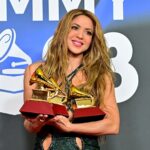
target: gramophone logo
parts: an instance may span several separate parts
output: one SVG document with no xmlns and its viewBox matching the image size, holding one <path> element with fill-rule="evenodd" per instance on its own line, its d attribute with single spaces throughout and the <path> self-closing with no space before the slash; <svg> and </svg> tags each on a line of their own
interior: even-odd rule
<svg viewBox="0 0 150 150">
<path fill-rule="evenodd" d="M 15 108 L 18 113 L 18 110 L 23 100 L 22 96 L 23 86 L 23 76 L 25 69 L 25 65 L 28 65 L 32 63 L 32 62 L 31 58 L 18 47 L 16 43 L 16 33 L 14 29 L 7 29 L 0 33 L 0 66 L 3 66 L 1 67 L 0 68 L 0 98 L 1 96 L 0 105 L 0 112 L 15 114 Z M 17 107 L 18 105 L 18 109 Z"/>
</svg>

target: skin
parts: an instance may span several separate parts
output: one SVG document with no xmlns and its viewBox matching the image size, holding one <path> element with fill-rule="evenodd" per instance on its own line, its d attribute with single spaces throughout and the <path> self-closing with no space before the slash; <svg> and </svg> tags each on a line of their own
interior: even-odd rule
<svg viewBox="0 0 150 150">
<path fill-rule="evenodd" d="M 67 41 L 68 47 L 69 64 L 68 71 L 67 69 L 68 75 L 71 72 L 81 64 L 83 56 L 83 52 L 85 52 L 87 50 L 91 43 L 93 31 L 93 25 L 92 21 L 87 17 L 82 15 L 77 17 L 72 21 L 71 29 L 68 35 Z"/>
<path fill-rule="evenodd" d="M 93 32 L 94 28 L 93 30 L 93 25 L 92 21 L 87 17 L 82 15 L 77 17 L 72 21 L 71 28 L 71 29 L 68 35 L 67 41 L 69 53 L 71 55 L 75 55 L 79 57 L 80 55 L 80 59 L 82 58 L 83 54 L 83 52 L 87 50 L 91 43 Z"/>
<path fill-rule="evenodd" d="M 63 116 L 59 115 L 51 119 L 48 119 L 48 117 L 49 116 L 40 114 L 35 118 L 33 119 L 25 118 L 24 125 L 27 130 L 31 132 L 38 132 L 46 124 L 55 126 L 57 128 L 65 132 L 72 132 L 79 133 L 87 135 L 94 135 L 94 136 L 110 134 L 118 134 L 120 125 L 119 112 L 116 101 L 114 89 L 112 82 L 107 76 L 105 76 L 106 84 L 106 89 L 104 95 L 104 105 L 99 107 L 107 114 L 103 120 L 91 122 L 83 123 L 77 123 L 75 124 L 71 123 L 69 119 Z M 67 75 L 71 72 L 82 62 L 83 54 L 89 47 L 91 43 L 93 32 L 93 24 L 91 20 L 91 19 L 86 16 L 82 15 L 81 15 L 77 17 L 72 21 L 71 29 L 68 35 L 67 41 L 68 47 L 69 67 L 68 65 Z M 31 76 L 35 70 L 42 62 L 38 62 L 31 65 L 26 69 L 24 79 L 24 101 L 29 100 L 32 96 L 32 89 L 35 88 L 35 85 L 29 85 L 29 81 Z M 80 85 L 82 83 L 86 82 L 85 78 L 81 71 L 79 71 L 75 76 L 72 81 L 72 84 L 76 86 Z"/>
</svg>

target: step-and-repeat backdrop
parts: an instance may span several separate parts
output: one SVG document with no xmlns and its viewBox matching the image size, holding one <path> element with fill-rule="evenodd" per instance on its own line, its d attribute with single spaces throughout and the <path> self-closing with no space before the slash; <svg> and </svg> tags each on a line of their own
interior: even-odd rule
<svg viewBox="0 0 150 150">
<path fill-rule="evenodd" d="M 51 39 L 59 21 L 65 13 L 74 8 L 80 8 L 87 9 L 94 13 L 100 20 L 108 46 L 112 52 L 112 60 L 114 71 L 116 74 L 117 80 L 115 84 L 115 88 L 118 105 L 120 110 L 121 124 L 120 134 L 116 136 L 107 136 L 107 140 L 106 144 L 102 146 L 102 149 L 113 150 L 146 150 L 149 148 L 150 126 L 150 113 L 149 109 L 150 103 L 149 99 L 150 87 L 150 71 L 149 67 L 150 59 L 149 60 L 150 53 L 149 49 L 150 45 L 150 1 L 146 0 L 76 0 L 0 0 L 0 150 L 10 150 L 25 150 L 33 148 L 34 139 L 34 135 L 27 133 L 23 126 L 23 120 L 20 115 L 19 110 L 23 103 L 23 77 L 25 68 L 30 64 L 39 60 L 42 60 L 46 52 L 48 43 Z"/>
</svg>

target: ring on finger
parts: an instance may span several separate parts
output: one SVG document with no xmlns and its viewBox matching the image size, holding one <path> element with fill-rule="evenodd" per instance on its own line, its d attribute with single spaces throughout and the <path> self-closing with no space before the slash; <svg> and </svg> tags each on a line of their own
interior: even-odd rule
<svg viewBox="0 0 150 150">
<path fill-rule="evenodd" d="M 44 120 L 43 119 L 39 119 L 40 122 L 44 122 Z"/>
</svg>

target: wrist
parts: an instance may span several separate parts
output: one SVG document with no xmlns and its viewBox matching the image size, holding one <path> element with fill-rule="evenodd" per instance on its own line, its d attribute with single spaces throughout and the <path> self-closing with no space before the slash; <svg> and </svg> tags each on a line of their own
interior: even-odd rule
<svg viewBox="0 0 150 150">
<path fill-rule="evenodd" d="M 75 128 L 76 124 L 72 123 L 71 123 L 68 128 L 68 132 L 76 132 Z"/>
<path fill-rule="evenodd" d="M 39 131 L 40 131 L 40 130 L 42 127 L 43 126 L 42 123 L 33 122 L 28 120 L 25 120 L 24 123 L 25 128 L 30 132 L 35 132 L 35 133 Z"/>
</svg>

